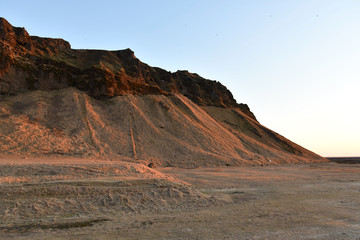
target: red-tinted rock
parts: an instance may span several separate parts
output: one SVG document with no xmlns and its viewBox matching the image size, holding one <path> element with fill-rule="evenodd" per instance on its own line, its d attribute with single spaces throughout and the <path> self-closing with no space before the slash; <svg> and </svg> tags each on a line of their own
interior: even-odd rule
<svg viewBox="0 0 360 240">
<path fill-rule="evenodd" d="M 0 94 L 8 93 L 13 94 L 33 90 L 41 90 L 45 91 L 70 87 L 75 87 L 98 99 L 108 98 L 126 94 L 160 94 L 165 95 L 179 93 L 187 97 L 199 105 L 208 106 L 237 107 L 245 113 L 255 119 L 249 108 L 244 104 L 237 104 L 230 91 L 219 82 L 205 79 L 198 75 L 187 71 L 179 71 L 172 73 L 162 69 L 149 66 L 136 58 L 133 51 L 129 49 L 117 51 L 87 50 L 73 50 L 67 41 L 61 39 L 43 38 L 29 35 L 25 29 L 11 26 L 4 18 L 0 18 Z"/>
</svg>

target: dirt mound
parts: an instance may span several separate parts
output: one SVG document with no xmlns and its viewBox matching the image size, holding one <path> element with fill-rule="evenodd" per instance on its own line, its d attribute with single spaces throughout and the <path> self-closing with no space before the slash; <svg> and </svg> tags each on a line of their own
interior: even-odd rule
<svg viewBox="0 0 360 240">
<path fill-rule="evenodd" d="M 20 228 L 16 228 L 17 232 L 23 228 L 24 231 L 34 228 L 42 229 L 47 226 L 53 229 L 57 227 L 53 224 L 58 217 L 74 225 L 86 222 L 101 219 L 106 219 L 113 214 L 124 215 L 151 212 L 165 211 L 176 209 L 206 206 L 219 202 L 193 189 L 181 181 L 151 169 L 139 164 L 118 162 L 103 164 L 68 164 L 64 165 L 40 164 L 1 165 L 0 174 L 0 196 L 7 196 L 2 201 L 0 207 L 1 214 L 0 221 L 0 230 L 11 231 L 11 226 L 16 223 Z M 68 225 L 61 225 L 64 229 Z"/>
</svg>

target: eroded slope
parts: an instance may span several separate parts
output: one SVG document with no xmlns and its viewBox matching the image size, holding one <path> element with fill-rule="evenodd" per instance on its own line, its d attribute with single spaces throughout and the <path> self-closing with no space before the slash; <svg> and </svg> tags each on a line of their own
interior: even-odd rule
<svg viewBox="0 0 360 240">
<path fill-rule="evenodd" d="M 107 100 L 96 100 L 73 88 L 48 92 L 36 91 L 15 96 L 2 97 L 0 105 L 0 142 L 3 154 L 55 154 L 84 156 L 96 155 L 120 157 L 147 164 L 152 162 L 157 165 L 190 167 L 201 166 L 264 164 L 287 162 L 302 162 L 314 160 L 322 160 L 322 158 L 306 150 L 262 126 L 256 121 L 236 108 L 206 107 L 201 107 L 181 95 L 130 95 L 120 96 Z"/>
</svg>

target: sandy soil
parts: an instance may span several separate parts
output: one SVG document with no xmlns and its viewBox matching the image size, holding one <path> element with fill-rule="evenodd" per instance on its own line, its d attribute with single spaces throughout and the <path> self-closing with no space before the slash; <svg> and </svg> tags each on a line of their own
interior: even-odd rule
<svg viewBox="0 0 360 240">
<path fill-rule="evenodd" d="M 2 161 L 0 171 L 0 213 L 0 239 L 360 239 L 360 165 L 356 164 L 349 165 L 332 163 L 251 167 L 204 168 L 189 169 L 169 168 L 150 169 L 138 164 L 124 162 L 68 161 L 48 162 L 44 159 L 36 164 L 30 159 L 24 159 L 16 164 Z"/>
</svg>

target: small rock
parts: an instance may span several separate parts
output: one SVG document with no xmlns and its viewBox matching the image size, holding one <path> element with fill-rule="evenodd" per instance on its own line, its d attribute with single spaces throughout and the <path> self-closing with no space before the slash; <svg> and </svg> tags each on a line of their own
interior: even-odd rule
<svg viewBox="0 0 360 240">
<path fill-rule="evenodd" d="M 151 162 L 151 164 L 150 162 L 147 166 L 150 168 L 155 168 L 156 166 L 156 164 Z"/>
</svg>

